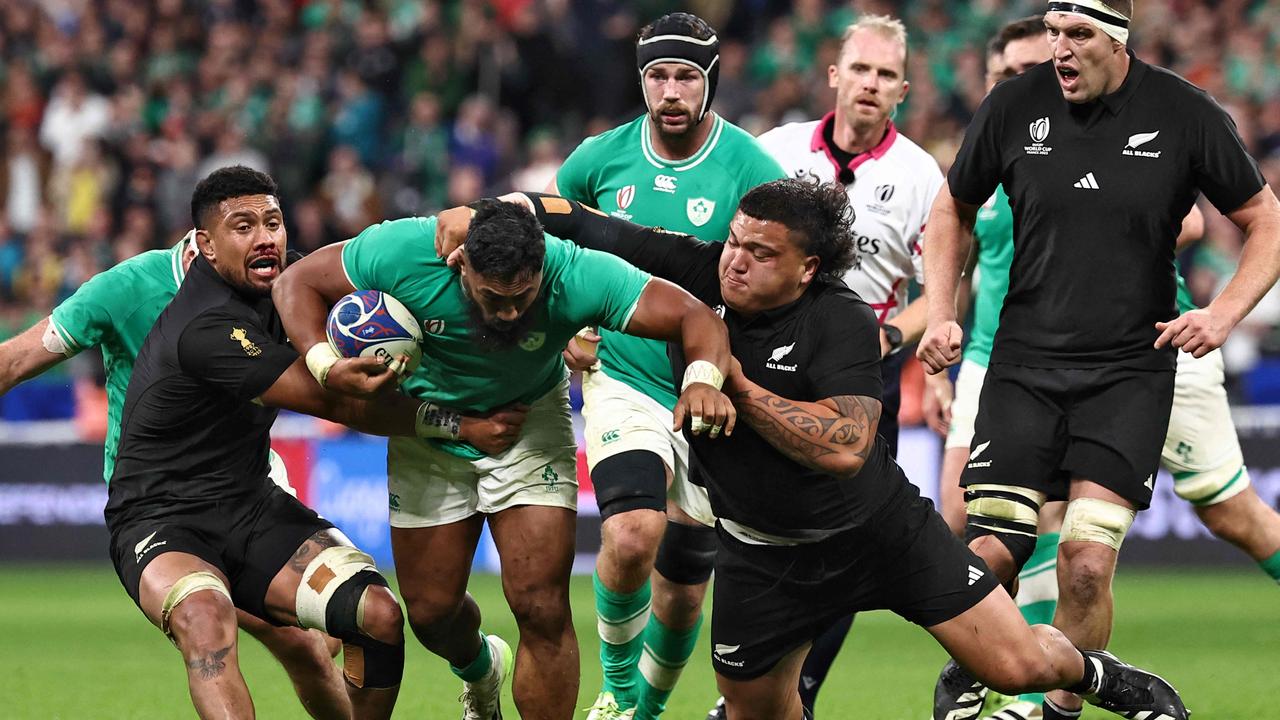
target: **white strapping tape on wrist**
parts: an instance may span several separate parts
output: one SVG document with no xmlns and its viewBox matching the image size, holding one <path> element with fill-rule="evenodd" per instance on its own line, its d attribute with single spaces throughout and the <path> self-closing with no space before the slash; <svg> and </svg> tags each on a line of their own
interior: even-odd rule
<svg viewBox="0 0 1280 720">
<path fill-rule="evenodd" d="M 697 382 L 709 384 L 718 390 L 723 386 L 724 376 L 714 364 L 705 360 L 696 360 L 688 365 L 684 373 L 681 388 L 682 393 L 691 384 Z"/>
<path fill-rule="evenodd" d="M 326 340 L 315 344 L 306 352 L 305 361 L 308 369 L 322 387 L 326 386 L 327 375 L 331 369 L 341 358 Z"/>
</svg>

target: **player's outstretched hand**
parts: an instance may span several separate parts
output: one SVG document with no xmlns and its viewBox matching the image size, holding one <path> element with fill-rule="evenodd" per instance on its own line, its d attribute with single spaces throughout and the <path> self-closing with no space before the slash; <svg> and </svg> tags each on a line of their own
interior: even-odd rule
<svg viewBox="0 0 1280 720">
<path fill-rule="evenodd" d="M 960 361 L 961 355 L 960 351 L 963 335 L 963 331 L 955 321 L 948 321 L 937 325 L 930 325 L 918 345 L 916 355 L 930 374 L 936 374 Z"/>
<path fill-rule="evenodd" d="M 510 448 L 518 439 L 529 410 L 529 405 L 514 403 L 496 409 L 482 416 L 462 415 L 460 423 L 459 434 L 462 439 L 489 455 L 498 455 Z"/>
<path fill-rule="evenodd" d="M 596 349 L 601 337 L 591 328 L 585 328 L 571 338 L 562 354 L 564 360 L 569 370 L 576 372 L 591 370 L 596 366 L 598 360 Z"/>
<path fill-rule="evenodd" d="M 1199 358 L 1219 347 L 1224 343 L 1232 328 L 1232 324 L 1226 317 L 1214 312 L 1211 304 L 1209 307 L 1191 310 L 1168 322 L 1156 322 L 1155 327 L 1160 333 L 1154 344 L 1155 349 L 1159 349 L 1169 344 Z"/>
<path fill-rule="evenodd" d="M 948 433 L 951 420 L 951 407 L 954 397 L 954 389 L 948 373 L 926 374 L 922 398 L 922 413 L 927 426 L 940 435 L 945 437 Z"/>
<path fill-rule="evenodd" d="M 699 435 L 706 431 L 709 438 L 715 439 L 723 433 L 726 436 L 731 435 L 736 423 L 736 410 L 728 397 L 711 385 L 699 381 L 689 384 L 679 397 L 673 412 L 673 430 L 679 433 L 687 416 L 690 420 L 692 434 Z"/>
<path fill-rule="evenodd" d="M 361 398 L 370 398 L 396 389 L 411 358 L 403 355 L 385 365 L 380 359 L 371 356 L 339 359 L 329 371 L 325 379 L 325 387 L 339 393 Z"/>
<path fill-rule="evenodd" d="M 435 247 L 438 256 L 446 258 L 449 267 L 456 267 L 457 260 L 459 251 L 465 240 L 474 211 L 470 207 L 460 206 L 443 211 L 436 216 L 437 222 L 436 226 Z"/>
</svg>

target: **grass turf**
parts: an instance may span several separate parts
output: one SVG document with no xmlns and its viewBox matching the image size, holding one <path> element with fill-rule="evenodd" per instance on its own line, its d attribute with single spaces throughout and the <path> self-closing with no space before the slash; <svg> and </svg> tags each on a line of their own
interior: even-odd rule
<svg viewBox="0 0 1280 720">
<path fill-rule="evenodd" d="M 0 717 L 37 720 L 108 718 L 194 718 L 187 694 L 184 673 L 176 652 L 133 606 L 109 567 L 0 567 Z M 1128 570 L 1116 580 L 1117 614 L 1112 647 L 1122 658 L 1157 671 L 1177 686 L 1198 720 L 1275 716 L 1270 702 L 1277 688 L 1276 659 L 1280 654 L 1280 589 L 1257 572 L 1152 572 Z M 819 700 L 818 717 L 831 719 L 922 720 L 928 716 L 934 679 L 945 655 L 925 632 L 883 611 L 860 616 Z M 396 718 L 457 718 L 460 683 L 442 662 L 411 640 Z M 242 666 L 261 718 L 305 718 L 283 671 L 256 642 L 242 634 Z M 717 695 L 709 660 L 708 624 L 666 715 L 674 720 L 700 720 Z M 576 577 L 572 599 L 584 668 L 577 706 L 586 706 L 595 696 L 599 680 L 590 577 Z M 485 629 L 515 641 L 516 633 L 495 576 L 475 576 L 471 588 L 486 615 Z M 504 701 L 508 718 L 517 717 L 509 697 Z M 1116 717 L 1091 709 L 1084 718 Z"/>
</svg>

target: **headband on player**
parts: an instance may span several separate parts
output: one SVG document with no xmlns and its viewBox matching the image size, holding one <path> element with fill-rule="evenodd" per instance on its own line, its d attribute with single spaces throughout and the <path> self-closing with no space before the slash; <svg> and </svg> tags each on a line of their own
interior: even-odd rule
<svg viewBox="0 0 1280 720">
<path fill-rule="evenodd" d="M 1130 19 L 1098 0 L 1077 0 L 1073 2 L 1065 2 L 1053 0 L 1048 3 L 1048 11 L 1079 15 L 1093 24 L 1113 39 L 1122 44 L 1127 44 L 1129 34 L 1128 30 Z"/>
<path fill-rule="evenodd" d="M 704 91 L 703 102 L 695 122 L 701 122 L 710 109 L 718 80 L 719 41 L 716 35 L 704 40 L 677 34 L 663 34 L 638 41 L 636 49 L 637 61 L 643 94 L 644 90 L 644 75 L 651 66 L 661 63 L 673 62 L 689 65 L 701 72 L 704 78 Z"/>
</svg>

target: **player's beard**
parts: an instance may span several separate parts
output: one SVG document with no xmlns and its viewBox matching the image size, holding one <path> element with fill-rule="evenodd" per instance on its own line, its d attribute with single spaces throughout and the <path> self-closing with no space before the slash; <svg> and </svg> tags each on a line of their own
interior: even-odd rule
<svg viewBox="0 0 1280 720">
<path fill-rule="evenodd" d="M 682 103 L 671 104 L 663 103 L 649 112 L 652 125 L 657 129 L 661 136 L 673 138 L 682 138 L 690 134 L 698 124 L 691 108 Z M 663 122 L 663 111 L 669 112 L 673 111 L 678 112 L 685 117 L 685 123 L 682 130 L 678 131 L 669 130 Z"/>
<path fill-rule="evenodd" d="M 505 351 L 516 347 L 525 339 L 537 318 L 541 298 L 535 299 L 533 304 L 512 323 L 499 327 L 495 326 L 486 320 L 480 306 L 472 300 L 469 294 L 464 293 L 468 312 L 468 325 L 473 339 L 480 348 L 487 352 Z"/>
</svg>

